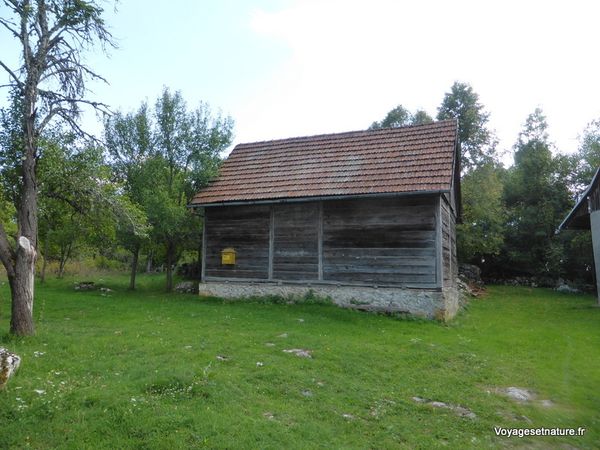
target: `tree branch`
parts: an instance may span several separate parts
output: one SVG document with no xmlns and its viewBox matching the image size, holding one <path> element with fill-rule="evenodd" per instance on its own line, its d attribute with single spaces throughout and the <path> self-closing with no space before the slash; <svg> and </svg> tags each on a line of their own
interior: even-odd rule
<svg viewBox="0 0 600 450">
<path fill-rule="evenodd" d="M 13 26 L 17 25 L 14 23 L 2 18 L 0 18 L 0 25 L 4 26 L 7 30 L 8 30 L 16 37 L 20 39 L 20 36 L 16 29 L 16 28 L 11 27 L 11 25 Z"/>
<path fill-rule="evenodd" d="M 19 87 L 23 87 L 24 84 L 9 67 L 0 60 L 0 66 L 5 69 L 5 70 L 15 81 L 19 86 Z"/>
</svg>

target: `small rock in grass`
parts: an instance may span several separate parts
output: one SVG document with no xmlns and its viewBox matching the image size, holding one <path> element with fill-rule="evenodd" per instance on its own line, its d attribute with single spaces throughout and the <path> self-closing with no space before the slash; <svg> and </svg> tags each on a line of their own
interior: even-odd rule
<svg viewBox="0 0 600 450">
<path fill-rule="evenodd" d="M 325 383 L 322 381 L 318 381 L 316 382 L 317 386 L 321 387 L 325 386 Z"/>
<path fill-rule="evenodd" d="M 41 395 L 45 394 L 46 391 L 44 390 L 38 389 L 36 389 L 33 391 L 39 395 Z"/>
<path fill-rule="evenodd" d="M 300 318 L 298 318 L 297 321 L 301 323 L 305 322 L 304 321 L 304 319 Z"/>
<path fill-rule="evenodd" d="M 312 397 L 313 395 L 312 391 L 308 390 L 304 390 L 300 393 L 304 396 L 307 397 Z"/>
<path fill-rule="evenodd" d="M 256 362 L 256 366 L 259 367 L 263 367 L 264 365 L 264 363 L 262 362 Z"/>
<path fill-rule="evenodd" d="M 0 389 L 4 387 L 8 381 L 11 376 L 16 372 L 19 367 L 21 362 L 21 358 L 17 355 L 11 352 L 4 348 L 0 348 Z"/>
<path fill-rule="evenodd" d="M 275 344 L 271 342 L 267 342 L 266 344 L 265 342 L 265 346 L 270 347 L 274 347 L 275 345 Z"/>
<path fill-rule="evenodd" d="M 269 420 L 273 420 L 274 418 L 274 414 L 270 412 L 265 412 L 264 414 L 263 412 L 263 417 L 267 418 Z"/>
<path fill-rule="evenodd" d="M 429 401 L 423 398 L 419 397 L 412 397 L 412 400 L 418 403 L 423 403 L 435 408 L 442 408 L 451 410 L 459 416 L 462 417 L 466 417 L 470 419 L 476 419 L 477 415 L 467 408 L 461 406 L 449 404 L 439 401 Z"/>
<path fill-rule="evenodd" d="M 515 387 L 510 387 L 498 390 L 500 393 L 508 397 L 513 400 L 521 402 L 527 402 L 532 400 L 535 398 L 535 394 L 531 391 L 527 389 L 523 388 Z"/>
<path fill-rule="evenodd" d="M 222 355 L 217 355 L 216 358 L 217 360 L 222 361 L 226 361 L 230 359 L 228 356 Z"/>
<path fill-rule="evenodd" d="M 437 408 L 449 408 L 449 407 L 446 403 L 437 401 L 432 401 L 428 403 L 431 406 Z"/>
<path fill-rule="evenodd" d="M 466 408 L 459 406 L 455 406 L 453 409 L 456 414 L 462 417 L 466 417 L 471 419 L 475 419 L 477 417 L 476 416 L 473 412 Z"/>
<path fill-rule="evenodd" d="M 296 356 L 306 358 L 312 358 L 311 352 L 310 350 L 302 349 L 284 349 L 282 352 L 295 354 Z"/>
<path fill-rule="evenodd" d="M 341 415 L 343 416 L 342 417 L 348 420 L 354 420 L 354 416 L 350 414 L 345 413 Z"/>
<path fill-rule="evenodd" d="M 554 402 L 548 399 L 545 399 L 540 401 L 541 406 L 548 408 L 554 406 Z"/>
<path fill-rule="evenodd" d="M 288 337 L 288 333 L 283 333 L 279 335 L 276 337 L 282 338 L 286 338 Z"/>
</svg>

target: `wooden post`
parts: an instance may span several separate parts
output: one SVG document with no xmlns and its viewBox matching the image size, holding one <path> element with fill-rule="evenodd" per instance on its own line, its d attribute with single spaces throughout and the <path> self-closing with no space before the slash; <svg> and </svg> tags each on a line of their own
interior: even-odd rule
<svg viewBox="0 0 600 450">
<path fill-rule="evenodd" d="M 274 205 L 271 205 L 270 210 L 270 215 L 269 238 L 269 243 L 268 266 L 268 280 L 273 280 L 273 270 L 274 248 L 274 244 L 275 222 L 275 210 Z"/>
<path fill-rule="evenodd" d="M 435 244 L 436 264 L 436 281 L 437 287 L 443 288 L 443 245 L 442 232 L 443 226 L 442 222 L 441 199 L 441 195 L 437 195 L 437 199 L 435 212 L 436 216 L 435 224 L 436 228 L 436 240 Z"/>
<path fill-rule="evenodd" d="M 598 301 L 598 305 L 600 306 L 600 210 L 590 212 L 590 224 L 592 239 L 593 250 L 596 281 Z"/>
<path fill-rule="evenodd" d="M 318 207 L 318 229 L 317 233 L 318 245 L 318 280 L 321 281 L 323 280 L 323 203 L 321 200 Z"/>
<path fill-rule="evenodd" d="M 207 211 L 205 208 L 204 213 L 202 228 L 202 240 L 201 271 L 201 282 L 205 282 L 206 259 L 206 248 L 207 244 L 206 231 Z"/>
</svg>

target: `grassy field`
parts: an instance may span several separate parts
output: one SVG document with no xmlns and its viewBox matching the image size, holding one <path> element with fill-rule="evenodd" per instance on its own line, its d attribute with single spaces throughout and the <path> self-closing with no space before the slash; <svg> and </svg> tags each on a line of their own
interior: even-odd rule
<svg viewBox="0 0 600 450">
<path fill-rule="evenodd" d="M 486 298 L 476 299 L 452 324 L 405 320 L 340 309 L 329 305 L 227 302 L 180 294 L 164 295 L 162 278 L 141 276 L 138 293 L 127 292 L 125 276 L 94 280 L 115 290 L 111 293 L 73 291 L 73 280 L 54 281 L 38 287 L 35 309 L 37 336 L 25 339 L 0 338 L 0 344 L 23 356 L 22 368 L 0 395 L 0 448 L 161 448 L 259 448 L 263 449 L 318 448 L 595 448 L 600 440 L 600 314 L 591 296 L 568 295 L 540 289 L 490 287 Z M 493 427 L 587 427 L 584 437 L 542 438 L 496 438 Z M 496 392 L 511 385 L 535 390 L 538 399 L 529 403 L 517 403 Z M 471 409 L 476 418 L 460 417 L 456 411 L 413 401 L 414 396 Z M 8 330 L 9 311 L 8 288 L 0 283 L 0 331 Z M 313 358 L 303 358 L 283 350 L 310 349 Z"/>
</svg>

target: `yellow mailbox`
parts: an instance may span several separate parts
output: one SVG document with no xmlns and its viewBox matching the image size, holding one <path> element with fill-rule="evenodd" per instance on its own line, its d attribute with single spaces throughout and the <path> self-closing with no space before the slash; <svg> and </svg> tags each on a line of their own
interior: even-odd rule
<svg viewBox="0 0 600 450">
<path fill-rule="evenodd" d="M 232 248 L 229 247 L 222 250 L 221 253 L 222 265 L 235 265 L 236 261 L 236 251 Z"/>
</svg>

